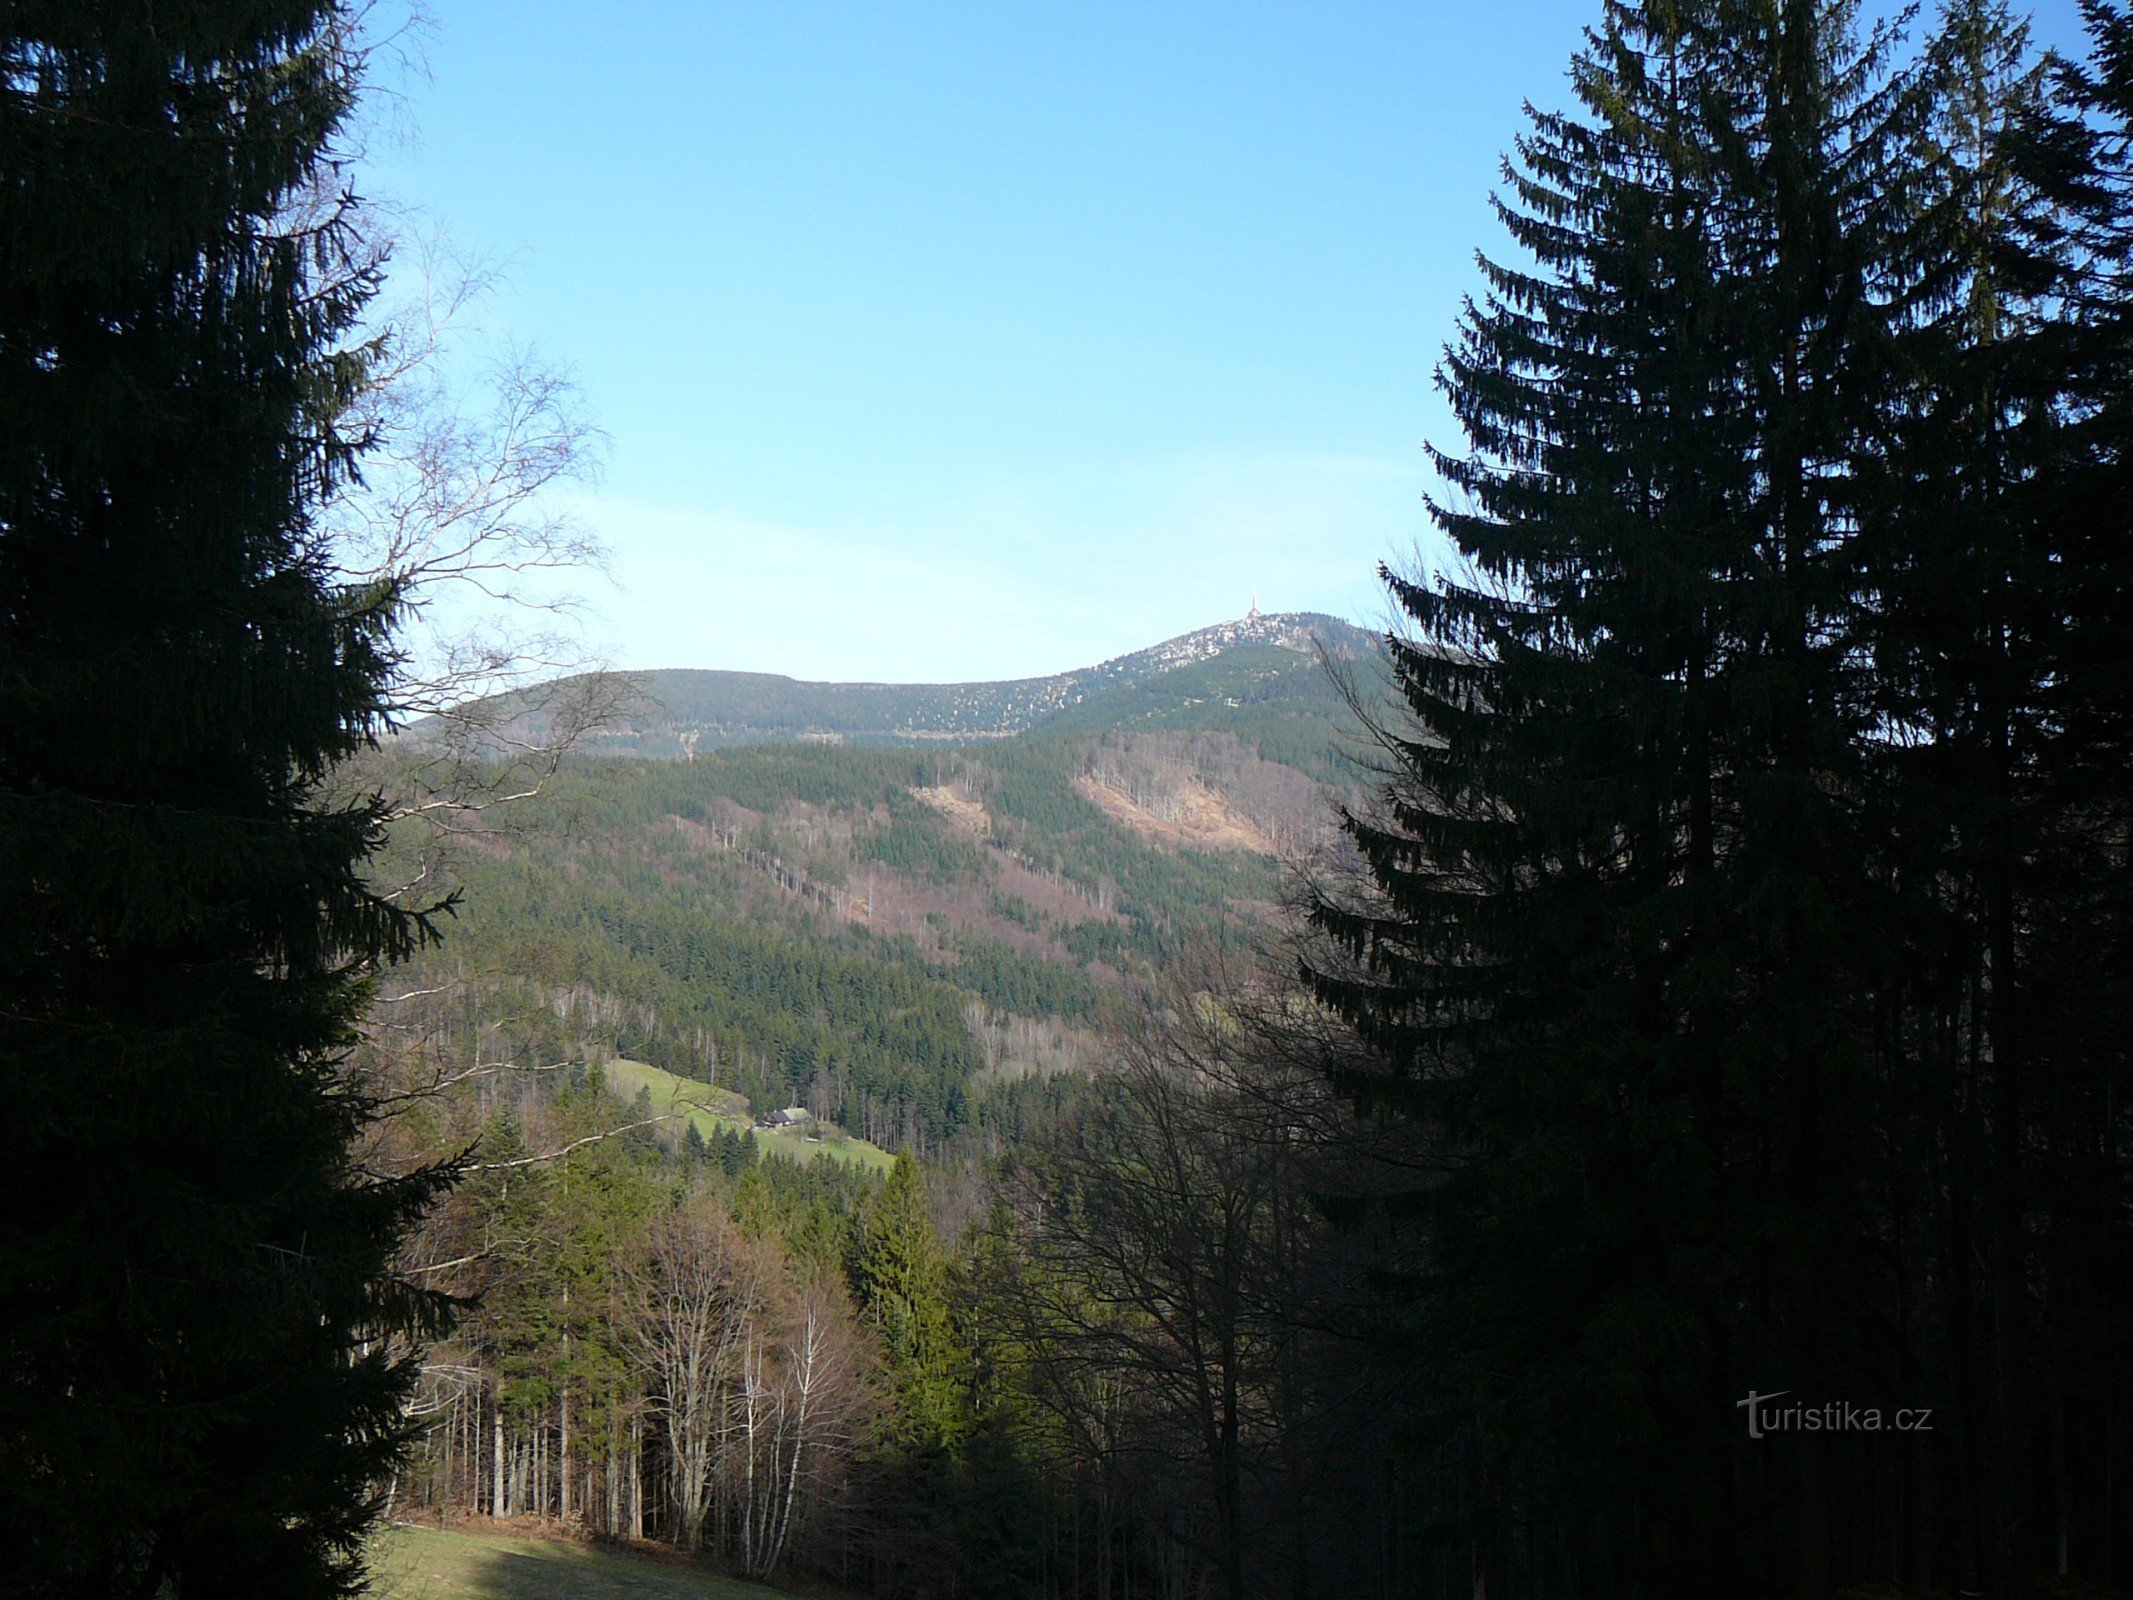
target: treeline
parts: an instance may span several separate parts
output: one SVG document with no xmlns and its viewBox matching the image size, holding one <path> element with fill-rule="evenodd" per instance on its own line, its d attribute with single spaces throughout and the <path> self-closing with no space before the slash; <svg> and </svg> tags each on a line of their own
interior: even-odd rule
<svg viewBox="0 0 2133 1600">
<path fill-rule="evenodd" d="M 723 1161 L 697 1141 L 634 1125 L 592 1070 L 555 1090 L 502 1076 L 433 1109 L 429 1138 L 477 1117 L 477 1156 L 464 1180 L 410 1243 L 408 1269 L 464 1297 L 468 1308 L 451 1336 L 428 1350 L 414 1407 L 415 1445 L 385 1489 L 392 1514 L 404 1517 L 524 1517 L 577 1526 L 617 1539 L 662 1538 L 685 1550 L 709 1549 L 751 1576 L 849 1561 L 872 1433 L 882 1408 L 882 1301 L 853 1295 L 883 1272 L 891 1219 L 916 1193 L 909 1165 L 887 1191 L 837 1162 Z"/>
</svg>

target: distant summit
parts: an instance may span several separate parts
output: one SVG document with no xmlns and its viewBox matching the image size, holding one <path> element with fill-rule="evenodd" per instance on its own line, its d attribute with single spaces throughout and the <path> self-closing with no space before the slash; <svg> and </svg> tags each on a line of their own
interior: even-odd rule
<svg viewBox="0 0 2133 1600">
<path fill-rule="evenodd" d="M 1164 672 L 1212 658 L 1243 644 L 1267 644 L 1313 656 L 1321 643 L 1334 652 L 1376 647 L 1375 637 L 1331 616 L 1313 613 L 1261 613 L 1254 598 L 1251 609 L 1240 619 L 1218 623 L 1076 673 L 1062 674 L 1062 678 L 1091 677 L 1116 670 Z"/>
<path fill-rule="evenodd" d="M 1170 727 L 1215 727 L 1242 720 L 1334 716 L 1339 701 L 1321 666 L 1321 654 L 1344 661 L 1374 658 L 1378 637 L 1329 614 L 1261 613 L 1255 597 L 1248 613 L 1088 667 L 1038 678 L 953 684 L 830 683 L 748 672 L 672 669 L 637 674 L 642 691 L 630 712 L 587 745 L 597 753 L 672 758 L 737 744 L 826 743 L 937 745 L 1004 739 L 1044 730 L 1089 732 Z"/>
</svg>

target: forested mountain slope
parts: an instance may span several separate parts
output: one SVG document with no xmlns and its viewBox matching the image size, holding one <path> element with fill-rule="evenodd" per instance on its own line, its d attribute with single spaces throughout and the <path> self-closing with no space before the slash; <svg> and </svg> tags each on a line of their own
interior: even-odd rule
<svg viewBox="0 0 2133 1600">
<path fill-rule="evenodd" d="M 679 758 L 610 754 L 574 758 L 536 800 L 472 819 L 449 864 L 460 907 L 441 965 L 470 1014 L 451 1026 L 506 1032 L 516 1055 L 566 1059 L 626 1058 L 746 1096 L 756 1115 L 792 1104 L 888 1148 L 934 1149 L 961 1136 L 1010 1134 L 1060 1071 L 1084 1066 L 1141 986 L 1162 982 L 1187 953 L 1239 943 L 1274 914 L 1285 860 L 1327 845 L 1353 731 L 1304 622 L 1280 617 L 1225 625 L 1113 662 L 1104 685 L 1050 713 L 1042 731 L 968 742 L 703 744 Z M 642 722 L 634 751 L 676 749 L 683 722 Z M 731 675 L 677 674 L 665 677 L 739 693 Z M 441 973 L 420 965 L 403 975 L 408 989 L 433 987 Z M 775 700 L 744 709 L 751 728 L 775 721 Z M 1335 623 L 1344 650 L 1366 637 Z"/>
</svg>

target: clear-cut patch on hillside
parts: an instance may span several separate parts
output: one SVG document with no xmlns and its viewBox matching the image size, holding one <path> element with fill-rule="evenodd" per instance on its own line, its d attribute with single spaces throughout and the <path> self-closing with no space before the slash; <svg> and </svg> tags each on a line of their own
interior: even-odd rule
<svg viewBox="0 0 2133 1600">
<path fill-rule="evenodd" d="M 960 828 L 975 837 L 989 837 L 992 831 L 991 818 L 981 803 L 948 785 L 915 786 L 910 792 L 914 797 L 947 817 Z"/>
<path fill-rule="evenodd" d="M 1074 781 L 1077 790 L 1109 815 L 1152 841 L 1175 847 L 1247 851 L 1271 856 L 1279 853 L 1269 836 L 1203 784 L 1189 781 L 1145 804 L 1085 773 Z"/>
</svg>

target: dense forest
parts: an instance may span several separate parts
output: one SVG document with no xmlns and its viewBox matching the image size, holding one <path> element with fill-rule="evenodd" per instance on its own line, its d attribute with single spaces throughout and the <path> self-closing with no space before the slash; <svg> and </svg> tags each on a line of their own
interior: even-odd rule
<svg viewBox="0 0 2133 1600">
<path fill-rule="evenodd" d="M 492 644 L 429 651 L 437 583 L 548 569 L 580 553 L 542 505 L 584 436 L 559 387 L 520 370 L 486 431 L 451 404 L 432 329 L 382 313 L 394 249 L 351 180 L 367 61 L 360 15 L 329 0 L 116 1 L 0 15 L 0 1021 L 0 1589 L 29 1597 L 357 1594 L 385 1524 L 502 1525 L 666 1547 L 695 1568 L 862 1595 L 1116 1599 L 2121 1595 L 2133 1590 L 2133 1126 L 2133 11 L 2092 0 L 2083 61 L 2046 56 L 1998 0 L 1875 24 L 1845 0 L 1600 0 L 1561 110 L 1531 110 L 1495 200 L 1503 235 L 1436 374 L 1462 435 L 1431 449 L 1444 571 L 1384 570 L 1400 625 L 1370 648 L 1309 618 L 1252 617 L 1060 678 L 911 690 L 724 675 L 633 684 Z"/>
<path fill-rule="evenodd" d="M 921 755 L 800 745 L 725 750 L 687 763 L 579 760 L 499 823 L 472 821 L 441 850 L 427 830 L 381 865 L 450 885 L 460 898 L 450 941 L 394 978 L 407 989 L 469 984 L 502 1016 L 560 1007 L 552 1051 L 620 1054 L 742 1094 L 760 1110 L 796 1103 L 875 1142 L 932 1150 L 982 1119 L 980 1081 L 1011 1087 L 1044 1062 L 1011 1046 L 1016 1036 L 1079 1040 L 1079 1066 L 1091 1064 L 1098 1036 L 1131 1020 L 1138 990 L 1161 979 L 1183 952 L 1222 944 L 1235 922 L 1283 894 L 1277 841 L 1329 833 L 1326 794 L 1303 772 L 1266 760 L 1234 733 L 1009 742 Z M 1255 848 L 1192 846 L 1160 835 L 1185 800 L 1215 809 L 1217 839 L 1248 838 Z"/>
</svg>

